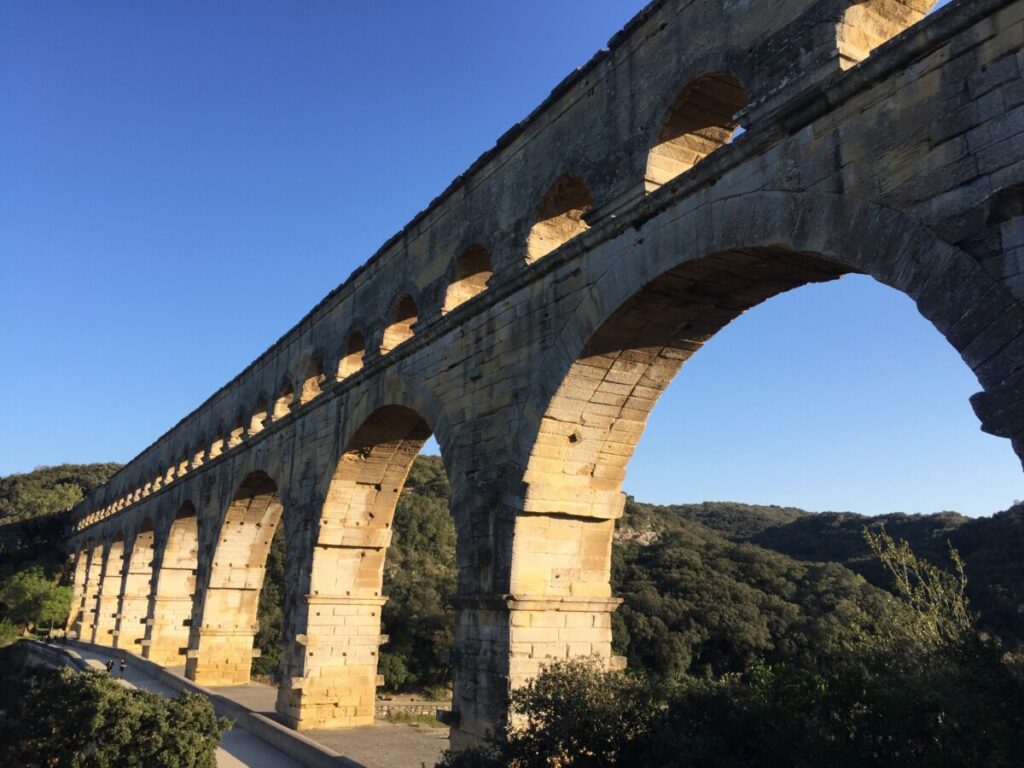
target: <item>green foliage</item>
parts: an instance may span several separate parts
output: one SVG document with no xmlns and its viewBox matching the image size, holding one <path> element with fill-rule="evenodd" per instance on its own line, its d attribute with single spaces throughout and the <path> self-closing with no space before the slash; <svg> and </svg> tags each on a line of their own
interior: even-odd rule
<svg viewBox="0 0 1024 768">
<path fill-rule="evenodd" d="M 451 667 L 443 660 L 453 641 L 454 611 L 449 601 L 455 590 L 455 533 L 448 509 L 449 489 L 446 475 L 440 457 L 416 458 L 397 506 L 392 528 L 393 536 L 384 572 L 384 593 L 390 597 L 382 612 L 382 631 L 391 638 L 380 654 L 378 667 L 388 690 L 428 689 L 450 685 Z M 259 629 L 254 643 L 262 655 L 253 661 L 253 673 L 276 679 L 279 667 L 284 605 L 284 526 L 279 526 L 270 548 L 258 612 Z"/>
<path fill-rule="evenodd" d="M 877 529 L 883 520 L 905 533 L 927 539 L 929 560 L 949 562 L 945 534 L 964 531 L 966 518 L 948 514 L 925 517 L 894 515 L 869 519 L 851 515 L 813 515 L 795 509 L 723 503 L 658 507 L 629 500 L 613 550 L 612 588 L 625 602 L 613 616 L 614 647 L 629 658 L 630 668 L 665 680 L 743 672 L 753 661 L 794 664 L 827 672 L 847 650 L 851 636 L 874 631 L 885 618 L 888 577 L 854 522 Z M 450 599 L 455 590 L 454 529 L 449 512 L 447 479 L 439 457 L 419 457 L 414 463 L 395 514 L 393 542 L 385 566 L 384 593 L 390 597 L 382 612 L 383 630 L 391 639 L 382 649 L 379 668 L 389 691 L 449 685 L 451 672 L 444 658 L 452 643 L 454 619 Z M 256 639 L 263 656 L 254 662 L 254 671 L 273 676 L 278 666 L 284 572 L 280 528 L 268 559 L 266 583 L 260 600 L 260 631 Z M 753 543 L 776 535 L 780 531 L 793 531 L 797 560 Z M 871 584 L 838 563 L 802 562 L 813 546 L 848 562 L 869 577 Z M 1021 604 L 1024 582 L 1004 596 L 1006 620 L 1019 621 L 1008 608 Z M 1020 543 L 1004 523 L 1007 552 Z M 983 552 L 983 534 L 971 551 Z M 1011 569 L 1003 567 L 1004 583 Z"/>
<path fill-rule="evenodd" d="M 382 611 L 382 631 L 390 637 L 381 654 L 381 669 L 387 689 L 394 690 L 450 685 L 451 669 L 444 659 L 453 642 L 454 614 L 450 599 L 455 594 L 455 532 L 448 506 L 450 493 L 446 475 L 440 457 L 421 457 L 414 462 L 395 512 L 392 543 L 385 566 L 384 592 L 389 598 Z"/>
<path fill-rule="evenodd" d="M 0 522 L 20 521 L 42 516 L 69 509 L 90 491 L 106 482 L 122 466 L 115 463 L 80 465 L 68 464 L 52 467 L 40 467 L 29 473 L 11 475 L 0 478 Z"/>
<path fill-rule="evenodd" d="M 400 711 L 386 713 L 381 719 L 385 722 L 433 728 L 448 728 L 438 720 L 434 714 L 413 713 Z"/>
<path fill-rule="evenodd" d="M 867 629 L 877 623 L 884 609 L 884 593 L 842 567 L 832 564 L 805 564 L 755 546 L 730 542 L 702 526 L 676 517 L 656 536 L 620 536 L 613 550 L 613 591 L 625 601 L 613 617 L 614 647 L 628 657 L 630 668 L 647 672 L 663 680 L 678 680 L 684 675 L 712 675 L 743 671 L 754 659 L 826 664 L 831 657 L 844 652 L 844 639 L 850 629 Z M 627 523 L 649 512 L 630 502 L 626 512 Z M 654 522 L 648 517 L 646 530 L 651 531 Z"/>
<path fill-rule="evenodd" d="M 276 683 L 279 678 L 281 646 L 284 619 L 285 559 L 284 536 L 284 525 L 279 525 L 272 540 L 268 554 L 264 581 L 258 604 L 258 615 L 259 629 L 254 640 L 254 647 L 260 650 L 260 656 L 252 660 L 252 674 L 260 676 L 264 676 Z"/>
<path fill-rule="evenodd" d="M 70 519 L 67 510 L 87 493 L 107 480 L 121 466 L 116 464 L 92 464 L 88 465 L 62 465 L 58 467 L 43 467 L 28 473 L 0 477 L 0 576 L 9 575 L 32 566 L 39 566 L 49 575 L 68 580 L 70 575 L 64 572 L 67 561 L 66 554 L 61 547 Z"/>
<path fill-rule="evenodd" d="M 1024 559 L 1024 505 L 1019 504 L 989 517 L 971 519 L 949 511 L 924 516 L 895 513 L 870 517 L 848 513 L 807 513 L 802 511 L 719 502 L 701 504 L 666 507 L 637 506 L 651 510 L 662 526 L 675 524 L 671 517 L 697 522 L 734 541 L 752 543 L 802 561 L 835 561 L 858 573 L 877 586 L 888 588 L 888 576 L 879 560 L 874 557 L 861 532 L 865 526 L 875 532 L 884 529 L 898 539 L 906 540 L 916 553 L 937 566 L 947 567 L 949 546 L 955 547 L 964 558 L 968 597 L 978 613 L 978 626 L 985 632 L 1001 639 L 1010 648 L 1024 643 L 1024 570 L 1019 566 Z M 748 514 L 756 520 L 748 524 L 741 521 Z"/>
<path fill-rule="evenodd" d="M 945 573 L 884 534 L 868 537 L 883 569 L 895 579 L 898 597 L 884 596 L 880 621 L 847 630 L 843 652 L 834 654 L 824 672 L 818 660 L 797 657 L 774 665 L 755 658 L 742 670 L 717 677 L 681 675 L 667 691 L 637 677 L 604 671 L 595 664 L 577 661 L 555 663 L 511 699 L 512 722 L 494 742 L 469 755 L 449 755 L 439 764 L 448 768 L 483 766 L 590 768 L 639 765 L 668 768 L 787 768 L 805 766 L 904 768 L 1007 767 L 1017 765 L 1024 750 L 1024 682 L 1010 659 L 1002 660 L 999 646 L 978 636 L 966 604 L 962 572 Z"/>
<path fill-rule="evenodd" d="M 50 626 L 64 623 L 69 615 L 72 599 L 72 588 L 65 586 L 59 586 L 44 574 L 41 568 L 33 567 L 17 573 L 0 583 L 0 609 L 5 618 L 27 631 L 44 623 Z"/>
<path fill-rule="evenodd" d="M 21 632 L 8 618 L 0 618 L 0 648 L 5 647 L 19 639 L 21 636 Z"/>
<path fill-rule="evenodd" d="M 25 691 L 3 715 L 3 742 L 0 746 L 0 763 L 31 768 L 41 768 L 56 765 L 74 768 L 119 768 L 123 766 L 146 766 L 150 768 L 213 768 L 221 732 L 230 726 L 229 721 L 217 718 L 206 697 L 187 693 L 170 700 L 151 692 L 126 688 L 105 674 L 97 672 L 76 673 L 65 668 L 58 670 L 39 670 L 31 679 Z"/>
</svg>

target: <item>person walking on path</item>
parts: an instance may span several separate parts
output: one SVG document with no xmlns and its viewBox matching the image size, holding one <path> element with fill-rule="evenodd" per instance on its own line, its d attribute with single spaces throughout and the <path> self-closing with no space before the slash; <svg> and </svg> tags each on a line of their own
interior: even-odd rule
<svg viewBox="0 0 1024 768">
<path fill-rule="evenodd" d="M 121 679 L 124 679 L 127 666 L 127 662 L 126 657 L 122 656 L 119 663 L 120 675 Z"/>
<path fill-rule="evenodd" d="M 106 662 L 106 667 L 108 674 L 112 676 L 114 664 L 114 661 L 111 659 Z"/>
</svg>

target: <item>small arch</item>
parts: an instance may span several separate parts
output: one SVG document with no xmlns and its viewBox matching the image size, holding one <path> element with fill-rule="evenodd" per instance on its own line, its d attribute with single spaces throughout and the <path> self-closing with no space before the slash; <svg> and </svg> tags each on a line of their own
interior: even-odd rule
<svg viewBox="0 0 1024 768">
<path fill-rule="evenodd" d="M 218 427 L 215 434 L 213 442 L 210 445 L 207 458 L 211 460 L 217 457 L 223 452 L 225 445 L 224 433 L 223 428 Z"/>
<path fill-rule="evenodd" d="M 243 414 L 239 413 L 232 428 L 229 433 L 226 447 L 230 449 L 242 443 L 245 437 L 245 425 L 246 421 Z"/>
<path fill-rule="evenodd" d="M 461 304 L 485 291 L 493 274 L 490 253 L 480 245 L 472 245 L 459 255 L 455 261 L 452 281 L 447 289 L 443 309 L 444 313 L 450 312 Z"/>
<path fill-rule="evenodd" d="M 269 407 L 266 399 L 261 397 L 257 402 L 256 407 L 250 419 L 247 432 L 247 436 L 254 436 L 263 430 L 269 414 Z"/>
<path fill-rule="evenodd" d="M 836 41 L 840 69 L 846 70 L 867 58 L 874 49 L 924 18 L 936 4 L 936 0 L 906 0 L 896 3 L 885 0 L 854 0 L 845 11 L 836 31 Z"/>
<path fill-rule="evenodd" d="M 359 370 L 363 367 L 366 346 L 363 334 L 357 331 L 352 331 L 349 336 L 345 352 L 339 362 L 337 374 L 337 378 L 339 381 L 351 375 Z"/>
<path fill-rule="evenodd" d="M 274 402 L 273 415 L 273 420 L 278 420 L 285 417 L 290 413 L 295 396 L 294 387 L 290 379 L 286 377 L 282 383 L 279 393 Z"/>
<path fill-rule="evenodd" d="M 304 404 L 312 400 L 322 393 L 322 386 L 325 381 L 323 369 L 323 359 L 318 355 L 314 355 L 310 359 L 306 367 L 305 375 L 303 379 L 301 392 L 299 400 L 300 404 Z"/>
<path fill-rule="evenodd" d="M 687 171 L 711 153 L 729 142 L 739 126 L 734 116 L 748 104 L 746 94 L 738 80 L 726 73 L 712 73 L 698 77 L 687 85 L 675 100 L 662 120 L 648 156 L 644 188 L 650 192 Z"/>
<path fill-rule="evenodd" d="M 526 262 L 529 264 L 548 254 L 589 228 L 583 216 L 593 207 L 592 197 L 588 187 L 578 176 L 564 175 L 556 180 L 545 194 L 534 216 L 534 220 L 528 237 Z"/>
<path fill-rule="evenodd" d="M 391 312 L 388 325 L 385 329 L 380 350 L 381 355 L 386 354 L 414 336 L 413 326 L 418 320 L 418 309 L 415 301 L 410 294 L 406 293 L 401 295 L 395 303 Z"/>
</svg>

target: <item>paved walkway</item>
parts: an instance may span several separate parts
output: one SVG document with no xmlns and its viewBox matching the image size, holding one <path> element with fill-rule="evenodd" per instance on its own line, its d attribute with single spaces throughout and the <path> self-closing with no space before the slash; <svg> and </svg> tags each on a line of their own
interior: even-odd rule
<svg viewBox="0 0 1024 768">
<path fill-rule="evenodd" d="M 303 731 L 304 735 L 369 768 L 432 768 L 448 745 L 448 728 L 379 722 L 372 725 L 353 728 Z M 272 686 L 256 683 L 243 685 L 209 688 L 214 692 L 241 704 L 252 711 L 277 720 L 275 709 L 277 690 Z"/>
<path fill-rule="evenodd" d="M 432 768 L 448 745 L 446 728 L 397 724 L 381 722 L 359 728 L 304 731 L 304 735 L 369 768 Z M 238 726 L 225 733 L 218 752 L 217 763 L 219 768 L 238 768 L 242 766 L 257 768 L 301 768 L 300 764 Z M 246 685 L 209 688 L 213 692 L 237 702 L 252 711 L 277 719 L 275 711 L 276 688 L 258 683 L 251 683 Z M 129 664 L 125 677 L 132 685 L 170 697 L 177 694 L 174 690 Z M 108 658 L 118 657 L 77 645 L 73 648 L 84 658 L 105 664 Z M 183 675 L 184 667 L 171 667 L 170 671 Z"/>
</svg>

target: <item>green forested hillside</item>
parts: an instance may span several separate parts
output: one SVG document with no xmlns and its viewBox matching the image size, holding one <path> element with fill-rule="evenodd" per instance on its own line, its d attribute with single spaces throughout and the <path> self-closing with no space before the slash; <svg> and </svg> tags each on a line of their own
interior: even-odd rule
<svg viewBox="0 0 1024 768">
<path fill-rule="evenodd" d="M 1012 647 L 1024 643 L 1024 505 L 1017 505 L 992 516 L 973 519 L 951 512 L 922 515 L 893 514 L 865 516 L 848 513 L 810 513 L 798 510 L 720 502 L 655 508 L 661 513 L 671 512 L 688 521 L 697 522 L 736 542 L 754 544 L 797 560 L 840 563 L 877 586 L 888 588 L 888 576 L 868 548 L 863 535 L 864 527 L 876 532 L 884 528 L 893 538 L 906 540 L 917 554 L 942 567 L 950 567 L 949 550 L 952 545 L 965 561 L 968 580 L 967 597 L 979 615 L 979 627 Z"/>
<path fill-rule="evenodd" d="M 713 676 L 745 668 L 755 658 L 770 662 L 797 661 L 811 653 L 825 660 L 849 629 L 871 628 L 890 583 L 863 540 L 862 528 L 885 529 L 896 538 L 906 539 L 917 553 L 948 566 L 948 540 L 965 559 L 971 605 L 981 613 L 980 627 L 1016 648 L 1024 637 L 1024 506 L 988 518 L 970 519 L 956 514 L 860 516 L 844 513 L 814 514 L 792 508 L 712 502 L 669 506 L 646 505 L 630 499 L 617 531 L 613 557 L 613 591 L 625 601 L 613 617 L 616 649 L 630 659 L 630 666 L 670 679 L 686 673 Z M 413 467 L 395 515 L 393 543 L 385 567 L 384 631 L 391 638 L 381 651 L 381 670 L 390 688 L 441 686 L 451 681 L 445 654 L 452 643 L 455 533 L 449 516 L 447 479 L 438 457 L 419 457 Z M 0 554 L 6 574 L 36 564 L 55 575 L 64 556 L 57 545 L 64 519 L 54 512 L 76 493 L 83 493 L 116 471 L 117 465 L 66 465 L 0 479 L 0 519 L 20 519 L 19 524 L 0 525 Z M 278 665 L 283 602 L 284 560 L 280 526 L 267 566 L 267 578 L 261 595 L 258 672 L 274 674 Z"/>
<path fill-rule="evenodd" d="M 120 467 L 116 463 L 43 467 L 30 472 L 0 478 L 0 645 L 42 623 L 50 626 L 63 623 L 70 606 L 71 588 L 57 584 L 66 577 L 67 556 L 61 545 L 69 519 L 69 509 L 91 490 L 105 482 Z"/>
<path fill-rule="evenodd" d="M 41 467 L 28 473 L 0 477 L 0 577 L 31 566 L 37 566 L 50 575 L 59 577 L 59 571 L 66 558 L 59 544 L 68 518 L 67 511 L 90 491 L 107 481 L 121 466 L 114 463 L 81 465 L 68 464 L 52 467 Z"/>
<path fill-rule="evenodd" d="M 40 467 L 28 473 L 10 475 L 0 478 L 0 524 L 20 521 L 51 514 L 69 509 L 81 500 L 90 491 L 106 482 L 122 465 L 114 463 L 85 464 L 66 464 L 50 467 Z"/>
</svg>

